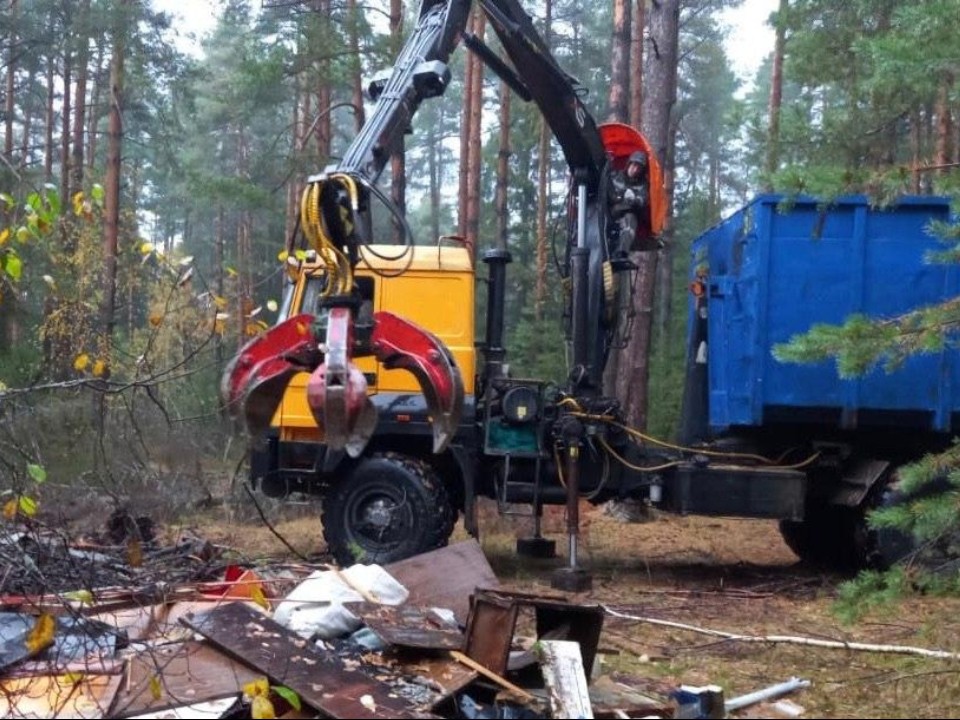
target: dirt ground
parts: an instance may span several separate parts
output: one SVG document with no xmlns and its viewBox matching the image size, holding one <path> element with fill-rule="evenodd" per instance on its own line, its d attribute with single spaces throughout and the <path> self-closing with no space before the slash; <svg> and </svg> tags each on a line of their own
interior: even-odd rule
<svg viewBox="0 0 960 720">
<path fill-rule="evenodd" d="M 578 601 L 603 603 L 625 614 L 749 636 L 787 635 L 838 641 L 918 647 L 960 653 L 960 599 L 913 597 L 868 614 L 854 625 L 844 625 L 834 612 L 838 585 L 846 578 L 805 567 L 782 542 L 774 522 L 660 515 L 641 523 L 625 523 L 591 508 L 584 519 L 580 560 L 594 575 L 593 591 L 575 597 Z M 848 649 L 828 649 L 788 643 L 733 641 L 689 630 L 611 617 L 605 622 L 598 673 L 652 695 L 680 685 L 721 685 L 728 699 L 797 677 L 812 683 L 790 697 L 805 709 L 804 717 L 845 718 L 927 718 L 960 717 L 960 661 Z M 562 516 L 554 513 L 545 518 L 545 534 L 557 540 L 561 558 L 544 562 L 518 558 L 513 551 L 516 536 L 525 534 L 524 520 L 500 518 L 487 507 L 481 522 L 481 545 L 502 583 L 529 591 L 549 593 L 551 572 L 565 562 Z M 256 558 L 281 557 L 291 553 L 262 522 L 207 517 L 192 531 Z M 313 555 L 322 550 L 321 529 L 315 507 L 287 507 L 268 514 L 276 532 L 301 553 Z M 467 538 L 459 527 L 453 541 Z"/>
</svg>

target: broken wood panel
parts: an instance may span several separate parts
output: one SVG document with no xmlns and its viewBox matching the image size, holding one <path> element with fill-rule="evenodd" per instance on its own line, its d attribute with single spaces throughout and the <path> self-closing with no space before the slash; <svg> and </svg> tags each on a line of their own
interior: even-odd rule
<svg viewBox="0 0 960 720">
<path fill-rule="evenodd" d="M 398 606 L 391 606 L 360 602 L 345 603 L 348 610 L 358 618 L 387 644 L 413 648 L 444 650 L 459 650 L 463 648 L 465 640 L 464 634 L 458 628 L 452 627 L 430 609 L 408 605 Z"/>
<path fill-rule="evenodd" d="M 593 718 L 590 696 L 579 643 L 572 641 L 543 640 L 537 643 L 537 650 L 540 660 L 545 685 L 548 691 L 552 714 L 555 718 Z"/>
<path fill-rule="evenodd" d="M 108 676 L 87 675 L 76 678 L 62 675 L 0 680 L 0 717 L 11 718 L 73 719 L 77 718 L 94 720 L 108 716 L 110 707 L 122 679 L 120 675 Z"/>
<path fill-rule="evenodd" d="M 467 628 L 467 638 L 465 648 L 465 654 L 499 676 L 507 672 L 510 651 L 520 606 L 514 602 L 479 594 L 472 597 L 472 605 Z"/>
<path fill-rule="evenodd" d="M 147 649 L 130 658 L 124 687 L 117 695 L 113 713 L 119 715 L 135 715 L 177 706 L 240 695 L 243 685 L 259 678 L 260 674 L 218 651 L 205 642 L 191 641 Z"/>
<path fill-rule="evenodd" d="M 276 684 L 285 685 L 298 694 L 302 700 L 324 714 L 334 718 L 410 718 L 429 717 L 398 696 L 386 685 L 365 675 L 357 666 L 347 665 L 334 655 L 322 652 L 312 644 L 273 621 L 240 604 L 232 604 L 217 608 L 201 617 L 184 618 L 182 622 L 237 659 L 258 670 Z"/>
<path fill-rule="evenodd" d="M 469 540 L 422 554 L 388 565 L 384 569 L 409 590 L 408 603 L 426 607 L 441 607 L 453 610 L 459 622 L 465 625 L 470 609 L 469 598 L 479 588 L 495 588 L 499 586 L 499 581 L 489 564 L 477 540 Z"/>
</svg>

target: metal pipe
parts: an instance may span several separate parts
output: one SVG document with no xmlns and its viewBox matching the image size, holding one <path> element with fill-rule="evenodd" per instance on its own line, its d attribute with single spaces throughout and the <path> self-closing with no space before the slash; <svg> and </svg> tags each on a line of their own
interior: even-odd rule
<svg viewBox="0 0 960 720">
<path fill-rule="evenodd" d="M 574 571 L 578 566 L 579 505 L 579 446 L 571 445 L 568 449 L 566 461 L 565 476 L 565 481 L 567 485 L 567 529 L 569 545 L 569 568 Z"/>
<path fill-rule="evenodd" d="M 506 355 L 503 341 L 505 321 L 506 267 L 512 260 L 509 250 L 491 249 L 485 252 L 482 259 L 489 267 L 486 333 L 484 356 L 486 360 L 485 376 L 489 377 L 498 374 Z"/>
<path fill-rule="evenodd" d="M 725 702 L 724 707 L 728 713 L 748 706 L 757 703 L 784 695 L 799 689 L 805 688 L 810 686 L 811 682 L 794 677 L 787 681 L 752 693 L 733 698 Z"/>
<path fill-rule="evenodd" d="M 586 248 L 586 241 L 587 197 L 588 197 L 586 184 L 579 184 L 578 190 L 577 248 Z"/>
</svg>

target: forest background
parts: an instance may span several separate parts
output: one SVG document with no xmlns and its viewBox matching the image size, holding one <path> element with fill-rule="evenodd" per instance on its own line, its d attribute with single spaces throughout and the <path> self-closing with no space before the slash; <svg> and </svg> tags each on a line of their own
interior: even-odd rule
<svg viewBox="0 0 960 720">
<path fill-rule="evenodd" d="M 281 300 L 282 276 L 278 255 L 292 231 L 302 179 L 338 158 L 364 120 L 363 82 L 390 65 L 419 6 L 398 0 L 229 0 L 208 6 L 214 22 L 195 53 L 176 41 L 170 16 L 139 0 L 5 0 L 0 21 L 3 32 L 0 138 L 0 490 L 15 498 L 40 482 L 60 513 L 82 516 L 93 496 L 180 510 L 214 499 L 210 465 L 239 461 L 242 445 L 219 404 L 219 376 L 240 343 L 270 326 Z M 563 67 L 583 84 L 596 119 L 628 121 L 644 129 L 665 166 L 671 211 L 666 250 L 640 264 L 632 344 L 613 367 L 611 382 L 630 389 L 627 408 L 631 422 L 667 438 L 677 429 L 685 354 L 687 251 L 691 239 L 760 191 L 805 192 L 825 197 L 864 191 L 881 202 L 903 192 L 956 195 L 960 147 L 957 81 L 960 61 L 960 0 L 903 3 L 893 0 L 780 0 L 770 20 L 777 42 L 752 78 L 737 77 L 722 17 L 740 0 L 539 0 L 524 3 Z M 517 374 L 560 379 L 566 374 L 553 250 L 566 187 L 566 166 L 533 106 L 524 106 L 462 49 L 453 59 L 451 87 L 443 97 L 426 103 L 381 184 L 405 210 L 418 243 L 433 244 L 442 235 L 459 235 L 476 249 L 507 247 L 514 256 L 508 297 L 509 359 Z M 383 238 L 395 232 L 385 216 L 378 223 Z M 953 316 L 940 315 L 938 328 L 952 328 Z"/>
</svg>

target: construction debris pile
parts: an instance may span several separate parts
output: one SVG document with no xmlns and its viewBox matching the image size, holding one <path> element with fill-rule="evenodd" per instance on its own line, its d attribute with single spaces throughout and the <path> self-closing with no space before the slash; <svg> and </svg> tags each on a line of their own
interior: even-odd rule
<svg viewBox="0 0 960 720">
<path fill-rule="evenodd" d="M 87 549 L 48 546 L 11 535 L 0 547 L 4 557 L 20 554 L 8 565 L 0 599 L 0 716 L 19 718 L 162 718 L 313 717 L 350 718 L 723 717 L 734 708 L 719 688 L 663 688 L 663 692 L 643 694 L 598 672 L 605 609 L 557 595 L 531 595 L 502 587 L 475 541 L 464 542 L 388 566 L 361 565 L 345 568 L 293 565 L 257 567 L 230 565 L 202 541 L 144 553 L 138 563 Z M 148 580 L 152 560 L 174 569 L 162 582 Z M 65 576 L 81 580 L 70 588 L 63 583 Z M 799 680 L 782 693 L 804 686 Z"/>
</svg>

